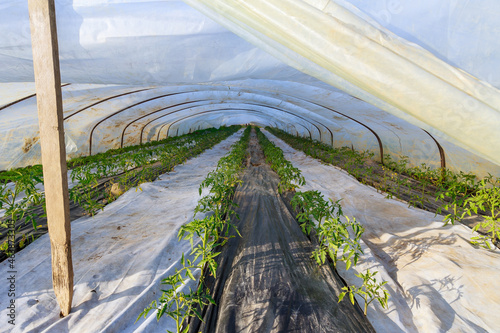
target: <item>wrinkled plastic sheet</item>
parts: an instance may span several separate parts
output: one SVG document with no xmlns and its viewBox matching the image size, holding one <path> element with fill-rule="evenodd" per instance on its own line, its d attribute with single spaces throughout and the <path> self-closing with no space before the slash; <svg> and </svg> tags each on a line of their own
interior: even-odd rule
<svg viewBox="0 0 500 333">
<path fill-rule="evenodd" d="M 374 158 L 378 160 L 380 156 L 379 144 L 374 134 L 360 124 L 331 110 L 347 115 L 367 126 L 377 134 L 381 141 L 384 152 L 396 160 L 401 156 L 409 156 L 409 166 L 419 166 L 423 163 L 432 168 L 439 168 L 441 164 L 440 153 L 434 140 L 420 128 L 325 84 L 301 84 L 288 81 L 264 80 L 244 80 L 206 84 L 155 87 L 147 86 L 139 87 L 107 85 L 73 84 L 63 87 L 62 94 L 64 109 L 67 158 L 89 155 L 90 149 L 90 133 L 92 133 L 92 154 L 121 146 L 122 137 L 125 146 L 152 141 L 170 136 L 184 134 L 193 130 L 224 125 L 252 123 L 267 126 L 277 127 L 290 133 L 305 136 L 338 147 L 348 146 L 358 150 L 368 150 L 375 154 Z M 29 98 L 0 111 L 0 170 L 41 163 L 36 98 Z M 490 174 L 500 177 L 500 166 L 487 161 L 437 136 L 436 138 L 446 153 L 446 167 L 455 172 L 472 172 L 481 178 Z M 0 84 L 0 106 L 3 101 L 2 96 L 18 96 L 22 92 L 28 95 L 35 93 L 34 89 L 29 92 L 25 92 L 23 85 Z M 319 103 L 327 108 L 322 108 L 310 103 Z M 153 100 L 134 106 L 130 106 L 150 99 Z M 92 131 L 98 121 L 103 122 Z M 187 116 L 185 120 L 173 123 Z M 185 110 L 187 101 L 190 107 Z M 110 116 L 123 109 L 120 113 Z"/>
<path fill-rule="evenodd" d="M 274 80 L 279 83 L 291 81 L 315 85 L 321 80 L 375 106 L 377 115 L 383 110 L 498 165 L 500 161 L 499 146 L 500 102 L 498 63 L 498 36 L 500 3 L 496 0 L 467 1 L 445 0 L 436 1 L 386 0 L 367 1 L 361 0 L 283 0 L 269 1 L 185 0 L 193 9 L 181 1 L 55 0 L 62 82 L 139 85 L 143 86 L 259 79 Z M 0 5 L 0 64 L 0 80 L 15 89 L 18 81 L 33 81 L 32 53 L 27 2 L 7 0 Z M 11 102 L 21 95 L 14 92 L 0 95 L 0 104 Z M 388 128 L 399 126 L 396 121 L 390 121 Z M 34 133 L 23 133 L 28 141 Z M 86 114 L 84 120 L 95 118 Z M 395 137 L 390 143 L 397 145 Z"/>
<path fill-rule="evenodd" d="M 462 224 L 443 226 L 442 216 L 414 208 L 408 208 L 408 203 L 387 198 L 373 188 L 362 184 L 342 170 L 315 160 L 292 148 L 268 132 L 262 131 L 283 150 L 286 158 L 302 171 L 307 183 L 301 190 L 318 190 L 328 198 L 335 200 L 342 199 L 341 204 L 345 215 L 355 218 L 365 226 L 362 245 L 364 254 L 356 267 L 346 272 L 339 263 L 339 274 L 350 284 L 360 285 L 361 280 L 354 275 L 367 269 L 379 271 L 376 278 L 388 281 L 387 288 L 390 294 L 388 310 L 384 309 L 376 302 L 370 303 L 367 315 L 376 332 L 500 332 L 500 281 L 497 276 L 500 265 L 500 254 L 498 250 L 490 251 L 472 246 L 468 241 L 472 235 L 471 230 Z M 364 302 L 358 297 L 358 302 Z"/>
<path fill-rule="evenodd" d="M 242 184 L 238 186 L 234 198 L 236 204 L 235 211 L 239 216 L 239 221 L 232 217 L 231 223 L 235 223 L 240 233 L 240 238 L 234 230 L 230 233 L 232 237 L 222 248 L 218 259 L 217 280 L 208 280 L 216 305 L 210 305 L 204 309 L 203 323 L 194 319 L 190 327 L 190 332 L 339 332 L 375 332 L 359 308 L 352 305 L 347 298 L 339 304 L 337 300 L 344 282 L 326 264 L 320 267 L 310 256 L 315 247 L 302 231 L 293 214 L 276 189 L 280 178 L 266 163 L 255 136 L 250 144 L 251 159 L 241 178 Z"/>
<path fill-rule="evenodd" d="M 244 1 L 216 0 L 184 0 L 189 4 L 233 32 L 291 66 L 369 103 L 433 134 L 439 136 L 496 164 L 500 164 L 500 155 L 496 147 L 500 141 L 500 133 L 497 129 L 500 122 L 500 91 L 488 84 L 438 58 L 430 52 L 399 37 L 387 29 L 357 15 L 357 7 L 347 8 L 334 1 L 326 0 L 276 0 L 272 2 L 261 0 Z M 494 1 L 490 1 L 491 6 L 495 6 Z"/>
<path fill-rule="evenodd" d="M 15 326 L 6 324 L 7 310 L 3 305 L 9 303 L 11 298 L 3 291 L 0 296 L 2 324 L 0 332 L 163 332 L 167 329 L 175 330 L 175 324 L 170 318 L 162 318 L 158 324 L 154 313 L 134 324 L 143 309 L 160 296 L 160 280 L 181 267 L 180 260 L 181 254 L 190 250 L 189 242 L 178 242 L 177 233 L 180 226 L 192 219 L 194 209 L 199 198 L 198 188 L 202 181 L 241 134 L 242 130 L 195 158 L 175 167 L 175 171 L 163 175 L 155 182 L 141 184 L 139 188 L 128 191 L 93 217 L 84 217 L 72 222 L 72 246 L 74 277 L 74 295 L 71 314 L 64 318 L 59 317 L 60 310 L 52 288 L 50 242 L 48 233 L 15 255 L 16 284 L 16 315 Z M 8 261 L 0 262 L 0 276 L 8 276 Z"/>
</svg>

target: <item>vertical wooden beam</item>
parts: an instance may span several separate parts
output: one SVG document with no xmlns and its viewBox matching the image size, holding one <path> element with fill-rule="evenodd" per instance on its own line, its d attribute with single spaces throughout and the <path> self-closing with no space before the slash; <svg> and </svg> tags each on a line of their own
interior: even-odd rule
<svg viewBox="0 0 500 333">
<path fill-rule="evenodd" d="M 61 315 L 66 316 L 70 313 L 73 294 L 73 272 L 71 250 L 71 237 L 66 157 L 63 122 L 63 114 L 55 12 L 54 0 L 28 0 L 29 10 L 36 89 L 44 181 L 49 234 L 51 243 L 53 287 L 61 309 Z"/>
</svg>

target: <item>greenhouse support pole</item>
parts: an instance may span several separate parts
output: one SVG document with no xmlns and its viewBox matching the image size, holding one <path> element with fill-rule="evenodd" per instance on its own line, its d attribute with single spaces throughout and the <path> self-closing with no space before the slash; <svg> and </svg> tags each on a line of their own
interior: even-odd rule
<svg viewBox="0 0 500 333">
<path fill-rule="evenodd" d="M 73 271 L 71 249 L 71 232 L 69 214 L 69 202 L 66 157 L 63 122 L 63 112 L 55 12 L 54 0 L 28 0 L 33 56 L 40 134 L 48 226 L 51 245 L 52 265 L 52 275 L 54 291 L 61 309 L 61 313 L 64 317 L 70 313 L 73 294 Z"/>
</svg>

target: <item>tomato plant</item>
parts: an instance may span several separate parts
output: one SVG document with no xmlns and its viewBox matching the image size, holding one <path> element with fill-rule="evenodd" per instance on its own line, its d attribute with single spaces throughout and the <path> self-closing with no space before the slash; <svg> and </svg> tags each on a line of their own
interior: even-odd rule
<svg viewBox="0 0 500 333">
<path fill-rule="evenodd" d="M 354 305 L 354 295 L 358 294 L 363 298 L 364 302 L 364 314 L 367 315 L 367 309 L 369 304 L 377 299 L 383 308 L 387 308 L 387 304 L 389 295 L 388 291 L 381 288 L 388 282 L 377 282 L 375 276 L 378 272 L 372 272 L 371 273 L 369 269 L 364 273 L 354 274 L 363 280 L 363 284 L 359 287 L 354 285 L 342 288 L 343 292 L 339 295 L 339 303 L 344 297 L 348 292 L 350 300 Z"/>
<path fill-rule="evenodd" d="M 192 246 L 189 254 L 193 259 L 187 259 L 183 253 L 180 262 L 183 267 L 170 276 L 162 280 L 162 284 L 167 286 L 159 300 L 152 302 L 139 316 L 137 320 L 142 316 L 146 318 L 151 309 L 157 309 L 157 320 L 164 314 L 174 319 L 176 323 L 177 332 L 187 332 L 189 327 L 186 323 L 187 317 L 196 316 L 201 319 L 199 309 L 210 303 L 216 304 L 210 296 L 210 291 L 205 285 L 206 273 L 216 277 L 217 269 L 216 257 L 221 253 L 214 250 L 225 245 L 229 238 L 229 231 L 232 229 L 239 233 L 231 219 L 234 214 L 233 208 L 235 204 L 232 199 L 236 186 L 240 183 L 239 174 L 243 166 L 251 128 L 247 127 L 240 140 L 231 147 L 231 151 L 225 156 L 219 160 L 216 169 L 210 172 L 200 185 L 199 192 L 201 196 L 203 188 L 209 188 L 209 193 L 200 199 L 194 211 L 195 217 L 198 212 L 207 213 L 203 219 L 195 219 L 181 227 L 178 235 L 179 239 L 188 240 Z M 198 281 L 198 288 L 185 293 L 178 291 L 180 287 L 184 282 L 182 275 L 191 280 L 197 280 L 193 273 L 196 269 L 201 271 Z"/>
<path fill-rule="evenodd" d="M 364 230 L 363 226 L 353 218 L 345 217 L 345 222 L 342 218 L 342 208 L 339 201 L 325 200 L 319 191 L 307 191 L 305 192 L 297 192 L 292 199 L 291 203 L 294 209 L 298 210 L 297 219 L 304 233 L 308 235 L 314 234 L 318 240 L 318 246 L 313 252 L 311 256 L 319 265 L 325 264 L 327 257 L 331 258 L 334 270 L 339 260 L 345 262 L 347 270 L 356 265 L 362 252 L 360 241 Z M 358 294 L 365 299 L 365 316 L 367 307 L 374 299 L 378 299 L 382 306 L 386 307 L 389 294 L 383 287 L 387 282 L 377 282 L 374 277 L 376 273 L 371 273 L 368 269 L 365 274 L 361 273 L 356 276 L 363 278 L 363 284 L 359 287 L 355 286 L 343 287 L 344 292 L 339 295 L 339 303 L 348 291 L 350 299 L 354 305 L 354 295 Z M 269 155 L 269 159 L 265 149 L 264 151 L 269 163 L 276 163 L 285 164 L 289 162 L 284 159 L 282 151 L 274 145 Z M 360 155 L 347 148 L 342 150 L 346 153 L 352 158 L 347 165 L 359 165 L 366 155 Z M 313 143 L 313 147 L 321 147 L 322 143 Z M 298 173 L 303 181 L 301 185 L 306 184 L 298 169 Z M 284 172 L 283 177 L 289 176 Z"/>
<path fill-rule="evenodd" d="M 118 180 L 123 191 L 145 182 L 154 180 L 162 173 L 171 171 L 173 167 L 189 158 L 197 155 L 236 132 L 241 126 L 232 126 L 198 131 L 190 134 L 150 143 L 113 150 L 87 157 L 82 157 L 68 161 L 69 172 L 72 182 L 76 184 L 69 191 L 70 200 L 83 208 L 89 215 L 93 215 L 115 198 L 110 194 L 105 200 L 104 190 L 106 187 L 110 188 L 114 181 Z M 6 171 L 0 173 L 0 211 L 4 209 L 4 217 L 0 219 L 0 235 L 8 230 L 16 234 L 21 223 L 31 223 L 34 231 L 38 228 L 37 221 L 45 216 L 44 209 L 43 174 L 41 165 L 33 166 Z M 24 234 L 15 241 L 20 247 L 35 239 Z M 5 249 L 7 242 L 0 244 L 0 250 Z"/>
<path fill-rule="evenodd" d="M 471 215 L 471 211 L 482 216 L 486 221 L 474 227 L 473 231 L 478 230 L 487 234 L 486 238 L 493 239 L 495 244 L 500 244 L 498 232 L 499 228 L 498 214 L 499 207 L 492 204 L 495 200 L 499 185 L 499 182 L 489 182 L 490 176 L 480 181 L 474 174 L 461 172 L 455 173 L 443 168 L 432 169 L 424 163 L 419 166 L 408 167 L 409 160 L 407 156 L 400 156 L 396 162 L 389 153 L 384 155 L 384 164 L 376 163 L 372 160 L 373 154 L 369 152 L 358 152 L 350 147 L 334 148 L 323 143 L 300 137 L 296 137 L 278 129 L 272 128 L 266 128 L 271 132 L 289 144 L 294 148 L 303 151 L 310 156 L 335 165 L 344 169 L 363 183 L 374 186 L 378 191 L 385 192 L 388 199 L 395 197 L 408 201 L 408 205 L 417 207 L 444 215 L 443 221 L 444 225 L 462 220 L 465 215 Z M 481 244 L 487 247 L 484 236 L 473 236 L 470 241 L 475 244 Z M 487 182 L 488 191 L 482 189 Z M 491 213 L 490 205 L 495 207 Z"/>
<path fill-rule="evenodd" d="M 265 156 L 267 162 L 271 167 L 280 177 L 280 181 L 278 185 L 279 194 L 287 190 L 292 190 L 305 184 L 305 179 L 301 174 L 299 169 L 295 167 L 288 161 L 284 158 L 282 150 L 277 147 L 262 134 L 260 130 L 256 127 L 257 136 Z"/>
<path fill-rule="evenodd" d="M 491 174 L 479 182 L 479 187 L 477 191 L 465 201 L 465 209 L 462 216 L 476 214 L 481 210 L 485 212 L 484 217 L 484 221 L 477 224 L 473 229 L 475 232 L 481 228 L 485 230 L 486 235 L 481 235 L 472 237 L 472 243 L 488 249 L 492 249 L 492 245 L 500 239 L 500 178 L 494 178 Z"/>
</svg>

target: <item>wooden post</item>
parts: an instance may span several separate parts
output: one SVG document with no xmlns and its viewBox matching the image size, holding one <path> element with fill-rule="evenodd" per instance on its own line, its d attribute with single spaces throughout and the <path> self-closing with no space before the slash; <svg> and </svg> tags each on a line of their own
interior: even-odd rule
<svg viewBox="0 0 500 333">
<path fill-rule="evenodd" d="M 71 237 L 66 157 L 63 122 L 63 114 L 57 36 L 54 0 L 28 0 L 31 29 L 32 45 L 40 134 L 45 193 L 49 234 L 51 243 L 53 287 L 61 309 L 61 313 L 64 317 L 70 313 L 73 294 L 73 272 L 71 250 Z"/>
</svg>

